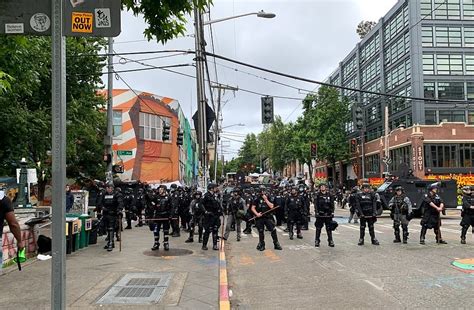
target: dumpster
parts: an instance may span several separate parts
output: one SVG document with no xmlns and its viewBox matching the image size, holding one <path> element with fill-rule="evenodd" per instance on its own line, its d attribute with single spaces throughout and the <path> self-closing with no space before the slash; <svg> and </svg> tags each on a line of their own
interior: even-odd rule
<svg viewBox="0 0 474 310">
<path fill-rule="evenodd" d="M 96 244 L 97 242 L 98 233 L 100 221 L 97 219 L 92 219 L 91 224 L 91 228 L 89 238 L 89 245 Z"/>
<path fill-rule="evenodd" d="M 81 229 L 79 233 L 79 249 L 81 249 L 85 247 L 88 247 L 89 243 L 90 231 L 92 227 L 91 217 L 90 216 L 86 214 L 82 214 L 79 218 L 81 222 Z"/>
</svg>

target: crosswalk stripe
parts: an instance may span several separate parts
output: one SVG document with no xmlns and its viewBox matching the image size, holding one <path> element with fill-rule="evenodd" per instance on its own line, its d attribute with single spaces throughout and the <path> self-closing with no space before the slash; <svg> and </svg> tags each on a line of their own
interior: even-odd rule
<svg viewBox="0 0 474 310">
<path fill-rule="evenodd" d="M 358 227 L 354 227 L 347 225 L 339 225 L 339 227 L 343 227 L 351 229 L 358 231 L 361 229 Z M 383 234 L 384 232 L 377 230 L 374 229 L 375 232 L 379 234 Z"/>
<path fill-rule="evenodd" d="M 251 231 L 252 237 L 257 238 L 259 237 L 257 233 L 254 233 L 256 232 L 252 229 Z"/>
</svg>

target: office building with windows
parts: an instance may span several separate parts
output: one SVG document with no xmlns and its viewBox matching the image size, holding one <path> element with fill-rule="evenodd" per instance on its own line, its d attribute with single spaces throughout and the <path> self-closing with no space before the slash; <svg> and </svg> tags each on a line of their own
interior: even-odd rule
<svg viewBox="0 0 474 310">
<path fill-rule="evenodd" d="M 330 83 L 351 88 L 418 98 L 427 100 L 398 99 L 352 91 L 341 90 L 342 94 L 350 99 L 352 112 L 356 106 L 362 107 L 365 115 L 364 130 L 365 178 L 381 178 L 384 172 L 396 172 L 401 166 L 410 167 L 415 175 L 422 178 L 429 174 L 472 173 L 474 164 L 474 0 L 400 0 L 355 47 L 328 78 Z M 348 162 L 340 165 L 335 169 L 342 180 L 361 178 L 361 144 Z M 346 127 L 351 138 L 360 137 L 360 132 L 354 127 L 354 122 L 349 122 Z M 331 175 L 324 163 L 317 163 L 316 174 Z M 386 108 L 388 106 L 388 132 L 385 132 Z M 389 157 L 389 165 L 383 162 Z"/>
</svg>

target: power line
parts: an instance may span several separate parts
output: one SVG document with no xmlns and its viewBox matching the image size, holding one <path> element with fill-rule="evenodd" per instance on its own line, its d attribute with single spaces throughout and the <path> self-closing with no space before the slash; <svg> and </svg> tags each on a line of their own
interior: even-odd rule
<svg viewBox="0 0 474 310">
<path fill-rule="evenodd" d="M 445 0 L 441 3 L 429 13 L 425 15 L 416 23 L 409 28 L 409 31 L 419 24 L 424 20 L 432 15 L 432 13 L 436 11 L 443 5 L 447 4 L 447 0 Z"/>
<path fill-rule="evenodd" d="M 184 55 L 188 55 L 190 53 L 185 53 L 181 52 L 183 53 L 177 53 L 169 55 L 153 57 L 138 59 L 135 61 L 143 61 L 161 59 L 173 57 Z M 123 65 L 127 64 L 129 61 L 128 59 L 118 56 L 120 60 L 118 61 L 120 62 L 113 63 L 114 65 L 118 64 Z M 121 60 L 125 60 L 124 62 Z"/>
<path fill-rule="evenodd" d="M 157 67 L 151 68 L 140 68 L 123 70 L 115 71 L 117 70 L 97 73 L 87 74 L 86 73 L 82 74 L 81 73 L 75 74 L 67 74 L 67 76 L 81 76 L 100 75 L 104 75 L 110 73 L 126 73 L 133 72 L 146 71 L 158 69 L 165 70 L 168 68 L 173 68 L 184 67 L 193 66 L 193 64 L 179 64 L 175 65 L 170 65 Z"/>
</svg>

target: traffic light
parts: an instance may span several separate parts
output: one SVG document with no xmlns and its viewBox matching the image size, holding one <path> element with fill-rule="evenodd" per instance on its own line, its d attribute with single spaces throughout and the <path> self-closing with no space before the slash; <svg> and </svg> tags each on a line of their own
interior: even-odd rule
<svg viewBox="0 0 474 310">
<path fill-rule="evenodd" d="M 179 131 L 181 132 L 178 132 L 177 139 L 177 145 L 183 145 L 183 132 Z"/>
<path fill-rule="evenodd" d="M 350 147 L 351 153 L 356 153 L 357 147 L 357 139 L 353 138 L 354 139 L 351 139 L 350 143 Z"/>
<path fill-rule="evenodd" d="M 273 123 L 274 119 L 274 114 L 273 97 L 267 96 L 261 98 L 262 119 L 262 124 L 266 124 Z"/>
<path fill-rule="evenodd" d="M 364 118 L 363 111 L 361 107 L 357 107 L 355 110 L 355 123 L 356 127 L 358 130 L 362 130 L 363 128 L 364 122 Z"/>
<path fill-rule="evenodd" d="M 317 144 L 315 143 L 311 143 L 311 158 L 316 158 L 317 156 Z"/>
<path fill-rule="evenodd" d="M 120 173 L 124 173 L 124 169 L 123 165 L 115 164 L 117 165 L 113 165 L 112 167 L 112 170 L 113 172 L 118 174 L 118 173 L 122 174 Z"/>
<path fill-rule="evenodd" d="M 163 141 L 170 140 L 170 126 L 164 122 L 163 121 L 163 126 L 162 139 Z"/>
</svg>

